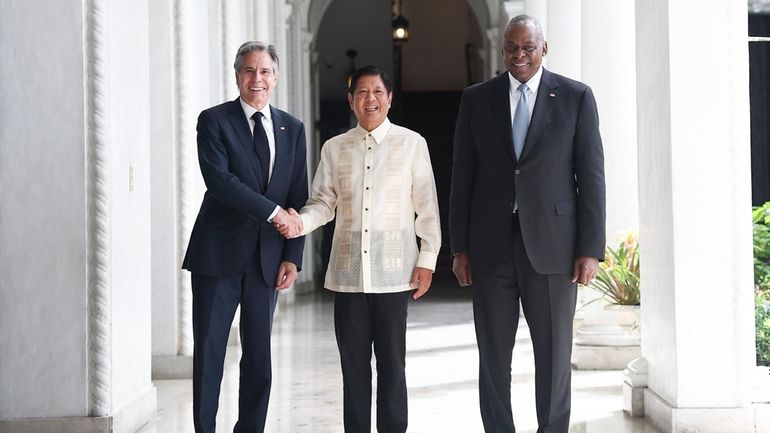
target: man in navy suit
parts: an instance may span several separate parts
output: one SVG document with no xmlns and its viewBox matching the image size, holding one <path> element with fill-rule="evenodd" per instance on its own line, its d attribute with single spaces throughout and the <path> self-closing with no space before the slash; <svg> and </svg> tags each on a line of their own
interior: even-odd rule
<svg viewBox="0 0 770 433">
<path fill-rule="evenodd" d="M 304 238 L 285 240 L 273 227 L 272 223 L 297 227 L 301 224 L 295 215 L 290 215 L 285 209 L 301 207 L 307 199 L 306 142 L 303 124 L 287 113 L 269 105 L 269 97 L 276 84 L 279 64 L 275 47 L 259 42 L 246 42 L 239 48 L 234 65 L 240 98 L 205 110 L 199 116 L 197 128 L 198 155 L 202 173 L 207 189 L 193 229 L 183 267 L 192 273 L 194 360 L 193 383 L 193 414 L 196 433 L 214 433 L 227 339 L 236 308 L 241 305 L 240 327 L 242 354 L 240 363 L 239 416 L 234 433 L 262 433 L 264 429 L 271 384 L 270 334 L 278 290 L 289 288 L 296 278 L 304 246 Z"/>
<path fill-rule="evenodd" d="M 508 72 L 464 91 L 456 125 L 450 207 L 450 231 L 454 271 L 461 286 L 473 286 L 474 317 L 480 361 L 479 384 L 481 414 L 486 433 L 514 433 L 510 391 L 512 354 L 521 304 L 529 327 L 534 351 L 538 433 L 565 433 L 569 430 L 572 328 L 576 302 L 576 283 L 587 284 L 595 277 L 605 246 L 605 191 L 603 154 L 596 104 L 589 86 L 545 70 L 541 65 L 548 48 L 539 24 L 531 16 L 514 16 L 505 29 L 502 52 Z"/>
</svg>

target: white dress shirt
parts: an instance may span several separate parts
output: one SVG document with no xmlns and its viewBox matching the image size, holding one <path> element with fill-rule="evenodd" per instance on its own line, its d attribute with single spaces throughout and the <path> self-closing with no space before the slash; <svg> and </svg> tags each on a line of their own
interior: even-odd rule
<svg viewBox="0 0 770 433">
<path fill-rule="evenodd" d="M 255 121 L 252 117 L 258 110 L 264 115 L 261 119 L 268 140 L 269 152 L 270 157 L 269 161 L 268 184 L 272 176 L 276 153 L 275 146 L 275 139 L 271 114 L 270 105 L 266 104 L 259 110 L 246 103 L 241 97 L 239 100 L 250 127 L 253 136 L 255 124 Z M 267 221 L 270 222 L 280 209 L 280 205 L 276 207 L 269 217 Z"/>
<path fill-rule="evenodd" d="M 537 72 L 525 83 L 528 88 L 527 92 L 528 114 L 528 125 L 531 121 L 533 112 L 542 75 L 543 67 L 541 65 Z M 521 98 L 521 94 L 518 90 L 518 87 L 523 83 L 519 82 L 509 71 L 508 75 L 510 83 L 509 89 L 509 93 L 511 120 L 511 125 L 513 124 L 516 108 Z M 518 212 L 518 200 L 516 198 L 514 202 L 513 213 Z"/>
<path fill-rule="evenodd" d="M 543 68 L 541 65 L 537 72 L 525 83 L 528 87 L 527 96 L 529 119 L 527 120 L 531 121 L 532 116 L 542 75 Z M 513 124 L 514 116 L 517 105 L 521 97 L 520 91 L 518 93 L 518 88 L 522 83 L 512 76 L 509 71 L 508 75 L 510 83 L 509 89 L 509 93 L 511 120 L 511 124 Z"/>
<path fill-rule="evenodd" d="M 300 212 L 305 234 L 326 223 L 337 215 L 329 265 L 325 280 L 325 288 L 340 292 L 389 293 L 411 290 L 409 283 L 414 267 L 421 267 L 434 270 L 441 241 L 441 232 L 435 183 L 426 141 L 418 133 L 390 123 L 387 119 L 370 133 L 359 126 L 327 141 L 321 151 L 321 160 L 313 182 L 310 198 Z M 422 240 L 418 250 L 416 236 Z"/>
</svg>

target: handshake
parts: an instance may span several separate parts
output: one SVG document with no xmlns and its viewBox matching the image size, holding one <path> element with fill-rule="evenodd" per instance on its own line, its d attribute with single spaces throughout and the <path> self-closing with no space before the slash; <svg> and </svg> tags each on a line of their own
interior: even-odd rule
<svg viewBox="0 0 770 433">
<path fill-rule="evenodd" d="M 303 227 L 302 221 L 297 211 L 292 208 L 285 210 L 282 207 L 272 220 L 272 223 L 275 229 L 283 236 L 287 239 L 291 239 L 297 237 L 302 233 Z"/>
</svg>

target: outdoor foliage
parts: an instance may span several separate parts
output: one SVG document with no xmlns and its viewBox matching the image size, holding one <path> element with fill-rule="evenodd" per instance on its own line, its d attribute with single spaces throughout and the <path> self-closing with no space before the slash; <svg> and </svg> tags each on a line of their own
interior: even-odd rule
<svg viewBox="0 0 770 433">
<path fill-rule="evenodd" d="M 770 201 L 761 206 L 753 209 L 754 234 L 754 273 L 755 295 L 756 345 L 757 365 L 770 365 Z"/>
<path fill-rule="evenodd" d="M 629 233 L 624 241 L 622 241 L 616 250 L 608 246 L 605 255 L 605 261 L 600 264 L 600 268 L 594 281 L 588 286 L 600 293 L 612 304 L 625 305 L 640 305 L 639 274 L 640 269 L 639 264 L 638 240 L 633 233 Z"/>
</svg>

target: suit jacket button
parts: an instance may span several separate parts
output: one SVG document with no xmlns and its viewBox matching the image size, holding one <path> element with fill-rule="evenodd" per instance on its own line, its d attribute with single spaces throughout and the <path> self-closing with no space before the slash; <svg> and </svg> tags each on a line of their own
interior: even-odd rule
<svg viewBox="0 0 770 433">
<path fill-rule="evenodd" d="M 516 175 L 519 175 L 520 174 L 520 170 L 518 169 L 516 169 L 515 172 Z"/>
</svg>

